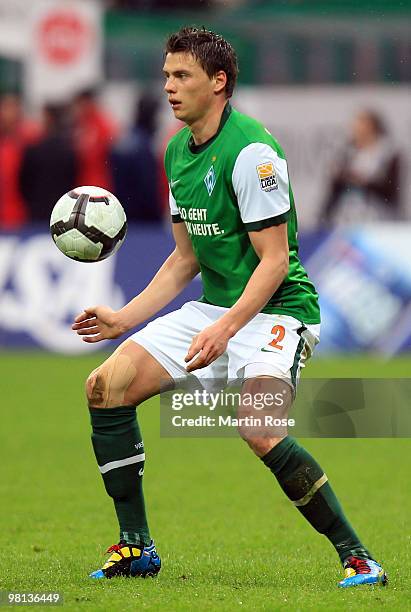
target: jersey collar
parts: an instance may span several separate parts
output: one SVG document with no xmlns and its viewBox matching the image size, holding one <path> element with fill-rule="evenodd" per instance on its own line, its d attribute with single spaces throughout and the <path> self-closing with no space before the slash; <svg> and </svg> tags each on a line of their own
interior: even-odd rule
<svg viewBox="0 0 411 612">
<path fill-rule="evenodd" d="M 201 144 L 197 145 L 194 142 L 193 136 L 190 136 L 188 143 L 188 147 L 192 153 L 197 154 L 202 152 L 210 146 L 218 136 L 223 128 L 229 117 L 231 113 L 232 108 L 229 102 L 227 102 L 222 114 L 219 126 L 217 132 L 210 139 L 205 142 Z"/>
</svg>

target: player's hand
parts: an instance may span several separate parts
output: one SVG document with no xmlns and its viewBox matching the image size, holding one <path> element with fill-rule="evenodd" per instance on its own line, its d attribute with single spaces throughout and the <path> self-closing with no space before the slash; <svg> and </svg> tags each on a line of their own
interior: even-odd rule
<svg viewBox="0 0 411 612">
<path fill-rule="evenodd" d="M 185 360 L 186 363 L 193 361 L 186 368 L 187 373 L 198 369 L 206 367 L 220 356 L 226 351 L 228 342 L 234 333 L 218 321 L 207 328 L 194 337 L 191 344 Z"/>
<path fill-rule="evenodd" d="M 118 313 L 109 307 L 105 306 L 97 306 L 86 309 L 75 318 L 72 328 L 78 335 L 82 336 L 83 341 L 89 343 L 94 343 L 102 340 L 118 338 L 125 330 L 120 326 L 119 322 Z"/>
</svg>

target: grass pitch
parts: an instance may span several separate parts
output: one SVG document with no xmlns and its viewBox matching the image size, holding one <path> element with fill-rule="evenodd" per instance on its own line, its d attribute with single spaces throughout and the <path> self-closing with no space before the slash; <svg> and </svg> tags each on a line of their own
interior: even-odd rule
<svg viewBox="0 0 411 612">
<path fill-rule="evenodd" d="M 0 591 L 62 592 L 67 610 L 234 610 L 410 610 L 411 540 L 409 516 L 411 493 L 409 484 L 411 440 L 393 439 L 343 439 L 302 441 L 324 468 L 347 513 L 365 543 L 388 570 L 390 583 L 387 588 L 373 587 L 344 590 L 335 587 L 342 574 L 336 554 L 326 539 L 315 532 L 284 496 L 271 474 L 238 439 L 160 439 L 158 399 L 149 400 L 139 411 L 146 449 L 145 489 L 151 529 L 163 561 L 163 568 L 157 580 L 125 579 L 90 581 L 86 574 L 103 564 L 105 548 L 118 540 L 117 526 L 111 502 L 106 496 L 91 449 L 88 416 L 83 397 L 83 382 L 88 372 L 102 361 L 102 355 L 71 358 L 37 354 L 1 354 L 1 499 L 0 528 L 2 547 L 0 562 Z M 308 369 L 311 376 L 364 376 L 409 377 L 411 357 L 387 363 L 359 358 L 342 360 L 314 360 Z"/>
</svg>

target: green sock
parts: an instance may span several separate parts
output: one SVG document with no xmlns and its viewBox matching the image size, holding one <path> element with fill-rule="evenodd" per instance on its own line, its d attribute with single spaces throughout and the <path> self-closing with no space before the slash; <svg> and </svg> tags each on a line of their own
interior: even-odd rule
<svg viewBox="0 0 411 612">
<path fill-rule="evenodd" d="M 334 546 L 340 558 L 342 563 L 351 555 L 363 558 L 371 558 L 370 554 L 361 542 L 345 516 L 341 507 L 322 469 L 313 458 L 304 448 L 300 447 L 292 437 L 288 436 L 267 453 L 262 460 L 275 476 L 284 492 L 313 527 L 320 533 L 325 535 Z"/>
<path fill-rule="evenodd" d="M 149 545 L 150 537 L 146 516 L 142 484 L 142 477 L 144 469 L 144 448 L 140 431 L 136 418 L 136 408 L 132 406 L 122 406 L 115 408 L 106 409 L 96 408 L 90 408 L 91 421 L 93 430 L 92 437 L 93 448 L 104 483 L 107 492 L 113 499 L 120 527 L 120 540 L 139 545 Z"/>
</svg>

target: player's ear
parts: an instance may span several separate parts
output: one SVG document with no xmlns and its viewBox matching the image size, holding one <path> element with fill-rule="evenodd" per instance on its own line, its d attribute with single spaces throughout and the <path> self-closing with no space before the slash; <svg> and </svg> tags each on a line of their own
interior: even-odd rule
<svg viewBox="0 0 411 612">
<path fill-rule="evenodd" d="M 222 92 L 226 86 L 227 82 L 227 76 L 226 74 L 222 69 L 215 74 L 214 79 L 214 91 L 217 95 L 218 94 Z"/>
</svg>

